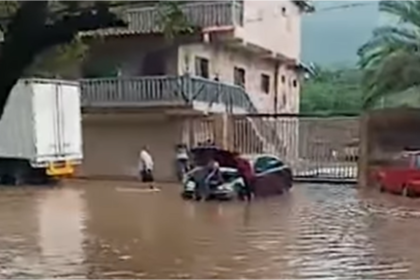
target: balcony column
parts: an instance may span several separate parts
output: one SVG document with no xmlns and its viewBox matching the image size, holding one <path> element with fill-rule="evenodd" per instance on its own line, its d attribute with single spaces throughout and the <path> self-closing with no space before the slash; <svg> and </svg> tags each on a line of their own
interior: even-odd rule
<svg viewBox="0 0 420 280">
<path fill-rule="evenodd" d="M 227 112 L 222 114 L 213 115 L 214 140 L 216 145 L 224 149 L 229 149 L 228 132 L 228 116 Z"/>
</svg>

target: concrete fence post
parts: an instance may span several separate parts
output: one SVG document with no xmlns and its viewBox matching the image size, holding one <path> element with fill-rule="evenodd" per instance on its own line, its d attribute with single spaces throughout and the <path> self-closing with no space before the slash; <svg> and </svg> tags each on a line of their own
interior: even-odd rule
<svg viewBox="0 0 420 280">
<path fill-rule="evenodd" d="M 360 132 L 359 137 L 359 152 L 357 165 L 358 177 L 358 187 L 362 187 L 365 188 L 369 186 L 369 182 L 368 178 L 369 174 L 369 135 L 369 113 L 363 113 L 359 120 L 359 126 Z"/>
</svg>

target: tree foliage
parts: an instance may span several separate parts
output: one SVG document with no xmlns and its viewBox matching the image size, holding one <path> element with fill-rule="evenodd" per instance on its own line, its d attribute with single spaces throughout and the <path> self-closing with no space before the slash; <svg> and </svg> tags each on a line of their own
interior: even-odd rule
<svg viewBox="0 0 420 280">
<path fill-rule="evenodd" d="M 0 117 L 2 116 L 7 100 L 13 87 L 20 77 L 24 75 L 29 66 L 35 61 L 38 56 L 54 47 L 73 42 L 79 33 L 79 32 L 111 27 L 124 27 L 125 23 L 121 20 L 111 8 L 111 2 L 67 1 L 0 1 L 1 20 L 0 27 L 3 34 L 3 39 L 0 51 Z"/>
<path fill-rule="evenodd" d="M 361 75 L 361 71 L 357 69 L 338 69 L 340 70 L 325 69 L 317 66 L 312 69 L 312 74 L 303 84 L 301 93 L 300 112 L 303 113 L 330 114 L 354 113 L 355 114 L 359 113 L 361 109 L 362 93 L 360 85 Z"/>
<path fill-rule="evenodd" d="M 375 29 L 370 40 L 361 47 L 358 52 L 359 58 L 359 64 L 364 73 L 362 81 L 365 94 L 363 104 L 365 108 L 373 107 L 375 103 L 387 96 L 409 91 L 419 91 L 420 79 L 420 1 L 411 0 L 413 1 L 379 1 L 379 10 L 390 18 L 395 20 L 395 24 L 390 24 L 386 26 L 382 26 Z"/>
<path fill-rule="evenodd" d="M 160 18 L 163 30 L 167 36 L 173 38 L 180 32 L 191 32 L 187 23 L 176 1 L 160 3 L 164 1 L 56 1 L 0 1 L 0 30 L 3 36 L 2 44 L 0 50 L 0 119 L 10 92 L 17 80 L 23 76 L 36 74 L 43 76 L 65 76 L 73 73 L 72 69 L 80 64 L 88 48 L 79 37 L 80 32 L 93 31 L 100 29 L 128 27 L 120 16 L 121 9 L 131 5 L 140 6 L 149 5 L 159 5 L 160 8 L 164 8 Z"/>
<path fill-rule="evenodd" d="M 162 29 L 164 34 L 168 39 L 172 40 L 181 35 L 186 35 L 195 33 L 198 29 L 197 27 L 192 25 L 187 19 L 181 8 L 181 4 L 186 1 L 160 1 L 157 5 L 157 10 L 159 14 L 158 18 L 157 23 Z"/>
<path fill-rule="evenodd" d="M 89 43 L 85 42 L 82 38 L 77 37 L 71 43 L 54 47 L 49 50 L 38 57 L 33 65 L 27 70 L 26 76 L 56 77 L 67 79 L 77 78 L 79 73 L 80 68 L 89 51 Z M 156 26 L 159 26 L 168 40 L 173 40 L 181 35 L 186 35 L 191 34 L 197 31 L 186 18 L 181 8 L 181 4 L 185 1 L 124 1 L 126 2 L 117 1 L 111 3 L 113 10 L 123 18 L 124 11 L 131 8 L 155 8 L 158 14 L 156 21 Z M 104 65 L 96 65 L 91 66 L 100 68 Z M 110 75 L 113 76 L 117 75 L 117 72 Z"/>
</svg>

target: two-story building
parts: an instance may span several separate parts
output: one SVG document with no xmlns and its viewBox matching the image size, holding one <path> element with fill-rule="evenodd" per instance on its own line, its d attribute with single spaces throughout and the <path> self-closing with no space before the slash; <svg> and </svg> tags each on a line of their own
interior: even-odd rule
<svg viewBox="0 0 420 280">
<path fill-rule="evenodd" d="M 155 7 L 130 8 L 123 13 L 128 23 L 128 28 L 103 30 L 98 33 L 85 34 L 85 39 L 90 45 L 90 52 L 83 69 L 82 91 L 84 107 L 84 132 L 85 162 L 80 173 L 89 176 L 111 175 L 116 176 L 131 176 L 136 174 L 138 152 L 142 145 L 148 145 L 156 159 L 157 179 L 170 180 L 173 176 L 174 146 L 185 139 L 186 118 L 210 112 L 250 113 L 297 113 L 299 109 L 299 63 L 301 44 L 300 31 L 301 17 L 310 7 L 306 1 L 262 1 L 244 0 L 240 1 L 188 1 L 181 8 L 188 21 L 199 28 L 200 32 L 183 40 L 167 40 L 157 22 L 158 12 Z M 258 129 L 259 125 L 254 124 L 252 129 Z"/>
</svg>

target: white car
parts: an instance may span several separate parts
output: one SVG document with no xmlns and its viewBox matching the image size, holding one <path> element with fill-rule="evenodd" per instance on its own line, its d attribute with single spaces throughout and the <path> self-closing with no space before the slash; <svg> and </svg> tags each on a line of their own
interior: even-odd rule
<svg viewBox="0 0 420 280">
<path fill-rule="evenodd" d="M 220 199 L 229 200 L 234 198 L 238 196 L 238 193 L 245 187 L 244 180 L 240 176 L 237 169 L 228 167 L 220 167 L 220 171 L 222 175 L 224 183 L 220 184 L 210 185 L 209 196 L 207 199 Z M 194 174 L 201 171 L 203 167 L 197 167 L 190 171 L 184 175 L 182 197 L 186 199 L 191 199 L 195 197 L 195 193 L 197 185 L 197 183 L 194 178 Z"/>
</svg>

